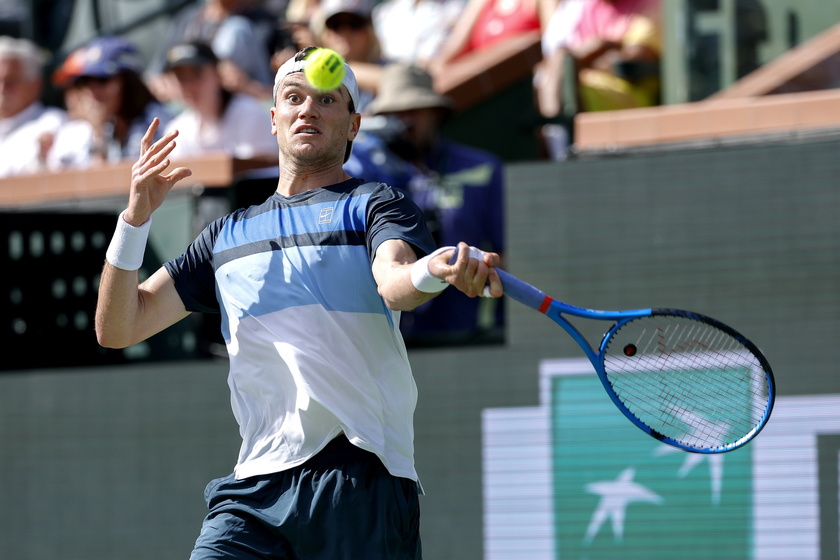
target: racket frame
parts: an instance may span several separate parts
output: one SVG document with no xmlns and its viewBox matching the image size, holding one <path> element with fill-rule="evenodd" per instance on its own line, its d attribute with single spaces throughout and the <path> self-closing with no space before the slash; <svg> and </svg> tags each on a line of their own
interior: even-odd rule
<svg viewBox="0 0 840 560">
<path fill-rule="evenodd" d="M 775 383 L 769 363 L 754 343 L 727 325 L 707 316 L 692 312 L 675 309 L 657 309 L 649 308 L 619 311 L 606 311 L 584 308 L 568 304 L 552 298 L 536 288 L 501 269 L 496 268 L 503 286 L 505 295 L 547 316 L 564 329 L 581 348 L 594 368 L 602 384 L 616 407 L 641 430 L 659 441 L 690 452 L 709 454 L 728 452 L 741 447 L 755 437 L 765 426 L 773 409 L 775 398 Z M 762 417 L 754 428 L 735 442 L 715 447 L 696 447 L 684 444 L 656 431 L 636 417 L 624 404 L 615 392 L 607 376 L 604 363 L 606 347 L 614 333 L 627 323 L 638 318 L 657 315 L 677 316 L 701 321 L 710 324 L 735 338 L 757 358 L 763 370 L 768 389 L 768 402 Z M 597 320 L 614 321 L 613 325 L 606 331 L 596 352 L 578 329 L 566 319 L 564 315 Z"/>
</svg>

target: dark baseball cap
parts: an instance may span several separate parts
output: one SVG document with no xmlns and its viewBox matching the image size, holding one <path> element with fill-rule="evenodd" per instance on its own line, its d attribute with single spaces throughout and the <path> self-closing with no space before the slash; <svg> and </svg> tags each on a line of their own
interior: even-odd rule
<svg viewBox="0 0 840 560">
<path fill-rule="evenodd" d="M 219 60 L 210 46 L 204 43 L 198 42 L 190 42 L 188 43 L 180 44 L 170 48 L 166 55 L 165 70 L 171 70 L 172 68 L 186 66 L 196 67 L 208 64 L 216 64 Z"/>
<path fill-rule="evenodd" d="M 139 74 L 143 72 L 144 66 L 142 57 L 138 50 L 127 40 L 118 36 L 104 36 L 95 39 L 72 52 L 54 74 L 53 79 L 58 86 L 67 86 L 74 80 L 81 77 L 109 78 L 128 71 Z"/>
</svg>

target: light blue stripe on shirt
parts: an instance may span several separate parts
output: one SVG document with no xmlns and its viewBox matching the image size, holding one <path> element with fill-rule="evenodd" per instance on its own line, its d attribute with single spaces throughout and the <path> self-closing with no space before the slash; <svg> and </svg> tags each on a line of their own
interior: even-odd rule
<svg viewBox="0 0 840 560">
<path fill-rule="evenodd" d="M 386 313 L 386 308 L 376 289 L 366 248 L 362 246 L 310 246 L 284 250 L 256 253 L 219 267 L 216 274 L 218 289 L 225 293 L 225 312 L 234 314 L 240 318 L 248 315 L 259 316 L 296 306 L 319 305 L 330 311 L 360 313 Z"/>
<path fill-rule="evenodd" d="M 337 226 L 349 231 L 364 231 L 366 226 L 366 217 L 365 213 L 369 194 L 359 196 L 342 198 L 330 201 L 308 205 L 298 205 L 291 207 L 282 207 L 237 221 L 232 219 L 227 221 L 220 232 L 213 247 L 213 252 L 217 253 L 240 246 L 244 243 L 250 243 L 285 237 L 333 231 Z"/>
</svg>

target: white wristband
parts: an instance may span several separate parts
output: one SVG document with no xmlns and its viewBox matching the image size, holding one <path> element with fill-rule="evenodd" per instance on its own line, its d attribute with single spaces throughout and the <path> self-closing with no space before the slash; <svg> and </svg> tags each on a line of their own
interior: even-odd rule
<svg viewBox="0 0 840 560">
<path fill-rule="evenodd" d="M 152 221 L 151 218 L 139 227 L 132 226 L 124 220 L 125 210 L 118 217 L 116 229 L 106 253 L 106 261 L 115 267 L 124 270 L 137 270 L 141 267 Z"/>
<path fill-rule="evenodd" d="M 411 271 L 411 280 L 416 289 L 425 293 L 437 293 L 443 291 L 449 284 L 431 274 L 428 267 L 429 261 L 436 256 L 444 252 L 456 248 L 454 247 L 442 247 L 415 262 L 412 266 Z"/>
</svg>

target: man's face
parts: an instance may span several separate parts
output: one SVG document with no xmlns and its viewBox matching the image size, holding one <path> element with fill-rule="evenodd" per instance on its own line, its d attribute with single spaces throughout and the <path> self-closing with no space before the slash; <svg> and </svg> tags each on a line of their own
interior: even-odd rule
<svg viewBox="0 0 840 560">
<path fill-rule="evenodd" d="M 405 128 L 402 134 L 403 139 L 411 144 L 421 154 L 428 152 L 436 143 L 443 115 L 441 110 L 437 108 L 422 108 L 398 112 L 394 114 L 402 121 Z"/>
<path fill-rule="evenodd" d="M 123 93 L 122 88 L 122 80 L 120 76 L 102 77 L 82 76 L 74 80 L 73 87 L 79 91 L 82 99 L 84 99 L 90 110 L 108 116 L 113 116 L 118 113 L 121 103 Z"/>
<path fill-rule="evenodd" d="M 0 62 L 0 118 L 8 118 L 17 114 L 39 99 L 41 91 L 41 81 L 40 76 L 27 76 L 24 66 L 18 59 L 2 58 Z"/>
<path fill-rule="evenodd" d="M 272 133 L 277 136 L 281 160 L 294 163 L 300 167 L 316 169 L 343 162 L 347 142 L 353 140 L 359 131 L 360 114 L 349 112 L 349 95 L 344 87 L 324 92 L 319 91 L 309 84 L 302 72 L 295 72 L 285 77 L 278 90 L 274 105 L 271 109 Z"/>
<path fill-rule="evenodd" d="M 221 88 L 221 80 L 213 64 L 206 64 L 199 66 L 177 66 L 171 70 L 178 84 L 179 91 L 184 101 L 189 105 L 200 109 L 217 99 Z"/>
<path fill-rule="evenodd" d="M 368 62 L 374 45 L 375 37 L 371 21 L 352 13 L 340 13 L 329 18 L 326 22 L 322 37 L 325 46 L 334 49 L 348 61 L 359 61 Z"/>
</svg>

